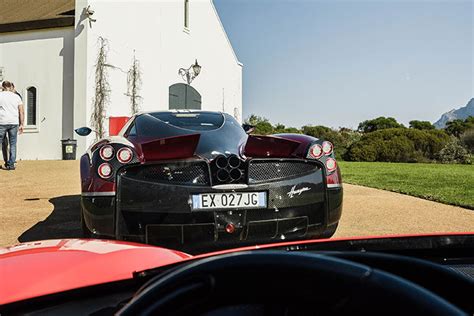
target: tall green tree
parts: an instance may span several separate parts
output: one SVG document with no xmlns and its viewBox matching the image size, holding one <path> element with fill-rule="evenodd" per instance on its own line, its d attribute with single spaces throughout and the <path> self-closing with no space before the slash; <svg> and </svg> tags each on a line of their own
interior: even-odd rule
<svg viewBox="0 0 474 316">
<path fill-rule="evenodd" d="M 470 116 L 465 119 L 466 120 L 458 119 L 454 120 L 446 123 L 445 131 L 449 134 L 459 138 L 463 133 L 470 129 L 474 129 L 474 116 Z"/>
<path fill-rule="evenodd" d="M 409 122 L 409 127 L 414 129 L 423 130 L 430 130 L 435 129 L 434 125 L 432 124 L 430 123 L 432 122 L 426 121 L 413 120 Z"/>
<path fill-rule="evenodd" d="M 374 119 L 361 122 L 358 126 L 358 129 L 360 132 L 367 133 L 373 132 L 379 130 L 391 128 L 399 128 L 403 127 L 403 125 L 397 122 L 395 118 L 391 117 L 379 117 Z"/>
<path fill-rule="evenodd" d="M 453 120 L 446 123 L 445 131 L 449 134 L 459 138 L 461 134 L 465 132 L 468 128 L 468 127 L 464 120 L 458 119 L 454 120 Z"/>
<path fill-rule="evenodd" d="M 467 130 L 462 134 L 460 138 L 462 143 L 470 152 L 474 154 L 474 127 Z"/>
<path fill-rule="evenodd" d="M 245 123 L 254 126 L 255 128 L 253 133 L 256 134 L 263 135 L 267 135 L 273 133 L 273 127 L 271 123 L 266 118 L 262 117 L 252 114 L 251 116 L 246 119 Z"/>
</svg>

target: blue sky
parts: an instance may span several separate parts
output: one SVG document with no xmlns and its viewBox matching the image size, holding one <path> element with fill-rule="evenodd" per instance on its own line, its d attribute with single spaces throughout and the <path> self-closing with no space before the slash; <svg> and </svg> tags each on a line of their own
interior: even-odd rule
<svg viewBox="0 0 474 316">
<path fill-rule="evenodd" d="M 253 113 L 269 118 L 272 122 L 298 127 L 306 124 L 354 127 L 363 120 L 381 116 L 392 116 L 404 124 L 413 119 L 436 121 L 445 111 L 465 105 L 474 94 L 473 1 L 383 0 L 364 1 L 350 0 L 213 0 L 239 60 L 244 64 L 243 83 L 244 118 Z"/>
</svg>

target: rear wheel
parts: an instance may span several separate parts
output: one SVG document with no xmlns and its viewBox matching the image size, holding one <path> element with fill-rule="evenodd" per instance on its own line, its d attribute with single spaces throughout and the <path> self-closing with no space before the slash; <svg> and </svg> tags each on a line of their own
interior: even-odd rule
<svg viewBox="0 0 474 316">
<path fill-rule="evenodd" d="M 338 223 L 332 225 L 327 227 L 327 228 L 323 233 L 321 236 L 321 238 L 328 238 L 332 237 L 335 233 L 337 229 L 338 225 Z"/>
<path fill-rule="evenodd" d="M 92 238 L 93 236 L 92 232 L 89 230 L 85 222 L 83 213 L 81 210 L 81 219 L 82 237 L 85 238 Z"/>
</svg>

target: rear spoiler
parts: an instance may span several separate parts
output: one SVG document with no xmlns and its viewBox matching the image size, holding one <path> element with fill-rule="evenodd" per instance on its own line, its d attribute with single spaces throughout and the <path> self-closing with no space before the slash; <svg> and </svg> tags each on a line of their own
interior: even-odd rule
<svg viewBox="0 0 474 316">
<path fill-rule="evenodd" d="M 148 161 L 172 159 L 181 159 L 186 158 L 193 157 L 198 144 L 200 138 L 200 134 L 190 134 L 192 135 L 187 135 L 165 138 L 151 141 L 141 144 L 141 146 L 144 162 Z"/>
<path fill-rule="evenodd" d="M 251 157 L 257 158 L 270 157 L 276 157 L 280 158 L 285 157 L 292 157 L 294 153 L 301 143 L 300 142 L 283 138 L 272 136 L 249 135 L 244 151 L 245 155 Z"/>
</svg>

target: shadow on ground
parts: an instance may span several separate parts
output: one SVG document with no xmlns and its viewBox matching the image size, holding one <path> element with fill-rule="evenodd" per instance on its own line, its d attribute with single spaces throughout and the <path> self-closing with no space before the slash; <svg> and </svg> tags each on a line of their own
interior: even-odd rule
<svg viewBox="0 0 474 316">
<path fill-rule="evenodd" d="M 82 237 L 80 223 L 80 195 L 69 195 L 50 199 L 49 202 L 54 205 L 54 209 L 50 215 L 43 221 L 39 222 L 21 234 L 17 239 L 21 242 L 25 242 L 49 239 L 74 238 L 78 238 Z"/>
</svg>

